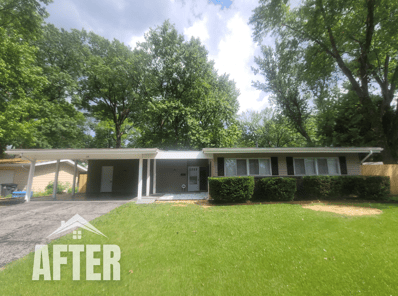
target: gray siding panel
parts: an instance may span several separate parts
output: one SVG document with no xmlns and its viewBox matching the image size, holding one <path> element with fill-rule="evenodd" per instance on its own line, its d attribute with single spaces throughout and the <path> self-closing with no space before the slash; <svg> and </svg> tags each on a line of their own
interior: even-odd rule
<svg viewBox="0 0 398 296">
<path fill-rule="evenodd" d="M 101 176 L 102 166 L 114 166 L 113 177 L 113 183 L 112 192 L 117 193 L 130 193 L 135 196 L 137 195 L 138 173 L 138 160 L 89 160 L 88 166 L 87 193 L 100 193 L 101 180 Z"/>
</svg>

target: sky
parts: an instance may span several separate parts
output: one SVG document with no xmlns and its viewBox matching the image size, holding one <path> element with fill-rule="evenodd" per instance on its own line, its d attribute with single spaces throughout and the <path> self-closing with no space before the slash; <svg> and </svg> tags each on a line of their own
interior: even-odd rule
<svg viewBox="0 0 398 296">
<path fill-rule="evenodd" d="M 83 29 L 94 32 L 111 40 L 116 39 L 134 48 L 137 42 L 144 41 L 144 34 L 151 28 L 155 28 L 162 25 L 165 20 L 169 19 L 171 23 L 175 24 L 177 30 L 188 40 L 192 37 L 199 38 L 209 52 L 209 59 L 214 60 L 216 69 L 220 75 L 226 73 L 236 82 L 237 87 L 240 91 L 239 101 L 240 107 L 239 113 L 249 110 L 260 111 L 269 105 L 267 95 L 251 86 L 253 80 L 264 81 L 262 76 L 253 74 L 251 67 L 255 66 L 254 57 L 261 55 L 260 46 L 253 41 L 252 34 L 252 28 L 248 23 L 254 8 L 258 6 L 258 0 L 232 0 L 232 4 L 227 8 L 207 0 L 73 0 L 55 0 L 46 7 L 50 15 L 46 21 L 53 24 L 59 28 L 70 29 Z M 262 44 L 267 45 L 273 45 L 273 39 L 265 38 Z"/>
</svg>

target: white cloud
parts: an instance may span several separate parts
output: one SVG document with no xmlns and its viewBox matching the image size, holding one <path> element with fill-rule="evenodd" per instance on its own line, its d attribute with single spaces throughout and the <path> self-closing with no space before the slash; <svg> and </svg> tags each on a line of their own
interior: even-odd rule
<svg viewBox="0 0 398 296">
<path fill-rule="evenodd" d="M 219 70 L 219 74 L 227 73 L 230 74 L 230 79 L 234 80 L 241 94 L 238 99 L 240 104 L 240 108 L 239 112 L 245 111 L 249 109 L 256 110 L 261 110 L 268 104 L 266 99 L 258 101 L 261 91 L 257 90 L 251 86 L 251 81 L 259 79 L 252 72 L 250 67 L 253 63 L 253 59 L 256 46 L 251 37 L 251 29 L 238 11 L 227 23 L 227 27 L 229 32 L 220 42 L 218 46 L 218 55 L 209 57 L 215 61 L 215 67 Z"/>
<path fill-rule="evenodd" d="M 198 21 L 194 23 L 191 27 L 187 28 L 184 28 L 184 35 L 188 36 L 188 40 L 189 39 L 192 37 L 199 38 L 203 44 L 208 38 L 209 40 L 209 36 L 208 31 L 206 26 L 208 21 L 207 17 L 204 17 L 203 20 Z"/>
<path fill-rule="evenodd" d="M 129 40 L 128 44 L 133 50 L 136 46 L 137 42 L 145 42 L 145 36 L 143 35 L 141 36 L 135 36 L 131 37 L 130 42 Z"/>
</svg>

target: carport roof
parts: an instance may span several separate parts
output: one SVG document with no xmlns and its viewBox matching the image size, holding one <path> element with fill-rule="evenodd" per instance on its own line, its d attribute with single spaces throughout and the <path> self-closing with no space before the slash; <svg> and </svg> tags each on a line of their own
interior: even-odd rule
<svg viewBox="0 0 398 296">
<path fill-rule="evenodd" d="M 102 149 L 21 149 L 7 150 L 6 153 L 13 155 L 18 155 L 27 160 L 53 160 L 64 159 L 64 158 L 81 160 L 98 159 L 141 159 L 139 158 L 148 159 L 208 159 L 212 157 L 205 154 L 201 151 L 165 151 L 155 148 L 122 148 L 118 149 L 112 148 L 106 148 Z"/>
<path fill-rule="evenodd" d="M 113 148 L 92 148 L 90 149 L 15 149 L 4 151 L 8 154 L 13 155 L 18 155 L 25 159 L 32 160 L 44 160 L 73 159 L 129 159 L 152 158 L 160 151 L 156 148 L 121 148 L 117 149 Z"/>
</svg>

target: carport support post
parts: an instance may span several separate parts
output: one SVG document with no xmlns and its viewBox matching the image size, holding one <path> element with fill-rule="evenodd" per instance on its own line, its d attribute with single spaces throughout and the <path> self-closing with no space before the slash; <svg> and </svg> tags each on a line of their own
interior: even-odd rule
<svg viewBox="0 0 398 296">
<path fill-rule="evenodd" d="M 53 187 L 53 199 L 56 199 L 57 190 L 58 182 L 59 172 L 60 164 L 60 160 L 57 160 L 56 164 L 55 177 Z"/>
<path fill-rule="evenodd" d="M 156 159 L 154 159 L 153 170 L 153 194 L 156 194 Z"/>
<path fill-rule="evenodd" d="M 147 159 L 147 173 L 146 188 L 146 196 L 149 196 L 150 194 L 150 159 Z"/>
<path fill-rule="evenodd" d="M 36 160 L 32 160 L 30 165 L 30 169 L 29 171 L 27 187 L 25 199 L 28 203 L 30 201 L 31 197 L 32 188 L 33 180 L 35 169 Z"/>
<path fill-rule="evenodd" d="M 76 180 L 77 172 L 77 160 L 74 160 L 75 164 L 74 165 L 73 183 L 72 186 L 72 196 L 74 199 L 75 193 Z"/>
<path fill-rule="evenodd" d="M 137 198 L 140 199 L 141 199 L 142 195 L 142 183 L 143 167 L 143 160 L 141 157 L 139 160 L 139 164 L 138 181 L 138 187 Z"/>
</svg>

